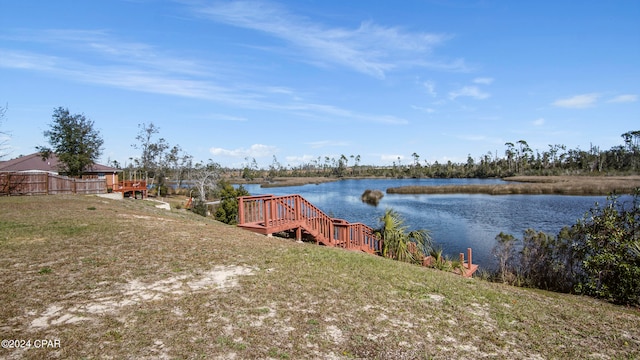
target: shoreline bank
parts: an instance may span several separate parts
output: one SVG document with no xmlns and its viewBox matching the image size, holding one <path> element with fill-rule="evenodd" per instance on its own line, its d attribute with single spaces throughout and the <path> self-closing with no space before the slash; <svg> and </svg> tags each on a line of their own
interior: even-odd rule
<svg viewBox="0 0 640 360">
<path fill-rule="evenodd" d="M 614 192 L 619 194 L 632 193 L 636 188 L 640 188 L 640 175 L 633 175 L 629 176 L 613 176 L 609 177 L 601 176 L 516 176 L 503 178 L 508 184 L 475 185 L 407 186 L 395 187 L 386 189 L 386 193 L 391 194 L 474 194 L 507 195 L 513 194 L 536 195 L 608 195 Z M 233 183 L 244 184 L 259 184 L 264 188 L 296 186 L 301 186 L 311 184 L 318 184 L 353 179 L 385 179 L 377 177 L 346 177 L 342 178 L 320 177 L 284 177 L 276 178 L 269 182 L 259 181 L 238 181 Z"/>
<path fill-rule="evenodd" d="M 612 193 L 623 194 L 633 193 L 635 189 L 640 188 L 640 176 L 632 176 L 601 177 L 583 176 L 517 176 L 502 179 L 511 183 L 506 184 L 472 185 L 413 186 L 407 186 L 388 188 L 386 192 L 390 194 L 478 194 L 501 195 L 591 195 L 608 195 Z"/>
</svg>

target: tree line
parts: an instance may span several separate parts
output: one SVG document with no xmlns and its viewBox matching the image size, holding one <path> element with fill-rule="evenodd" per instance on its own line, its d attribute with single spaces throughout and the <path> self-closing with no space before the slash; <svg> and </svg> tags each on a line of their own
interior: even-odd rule
<svg viewBox="0 0 640 360">
<path fill-rule="evenodd" d="M 525 140 L 506 142 L 503 153 L 489 152 L 477 157 L 468 156 L 466 162 L 456 163 L 449 161 L 445 163 L 421 161 L 419 153 L 412 153 L 410 162 L 404 163 L 400 157 L 389 166 L 362 165 L 360 155 L 341 155 L 337 157 L 321 156 L 298 166 L 283 166 L 274 155 L 272 163 L 265 169 L 258 168 L 256 160 L 248 158 L 242 170 L 242 177 L 246 179 L 267 178 L 282 176 L 293 176 L 308 177 L 315 176 L 336 177 L 359 176 L 407 177 L 418 178 L 424 177 L 439 178 L 482 178 L 505 177 L 519 175 L 536 175 L 540 176 L 563 175 L 636 174 L 640 169 L 640 130 L 624 132 L 621 136 L 623 142 L 607 150 L 602 150 L 599 146 L 591 145 L 589 150 L 569 149 L 564 144 L 549 144 L 546 150 L 533 150 Z"/>
</svg>

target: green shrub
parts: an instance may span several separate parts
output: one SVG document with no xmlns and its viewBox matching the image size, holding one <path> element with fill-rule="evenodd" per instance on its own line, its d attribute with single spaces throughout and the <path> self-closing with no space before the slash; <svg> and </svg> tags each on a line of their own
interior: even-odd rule
<svg viewBox="0 0 640 360">
<path fill-rule="evenodd" d="M 610 196 L 605 206 L 601 207 L 596 204 L 573 228 L 575 246 L 578 258 L 580 259 L 583 272 L 576 290 L 582 293 L 607 299 L 619 304 L 640 305 L 640 253 L 636 251 L 640 237 L 640 192 L 637 188 L 629 207 L 620 202 L 618 196 Z"/>
<path fill-rule="evenodd" d="M 205 217 L 208 216 L 208 207 L 206 203 L 207 202 L 205 202 L 198 198 L 199 199 L 194 199 L 192 207 L 192 212 L 200 215 Z"/>
<path fill-rule="evenodd" d="M 499 270 L 492 278 L 505 283 L 562 292 L 575 292 L 606 299 L 618 304 L 640 305 L 640 191 L 636 190 L 630 205 L 621 203 L 617 196 L 609 196 L 606 205 L 602 207 L 597 204 L 580 220 L 570 228 L 565 227 L 555 236 L 529 229 L 525 231 L 523 239 L 519 240 L 508 234 L 500 233 L 496 238 L 497 243 L 493 251 L 499 263 Z M 517 242 L 521 242 L 520 252 L 514 250 Z"/>
<path fill-rule="evenodd" d="M 229 224 L 237 224 L 238 210 L 238 197 L 243 196 L 248 196 L 249 194 L 247 190 L 242 186 L 235 188 L 228 182 L 222 179 L 218 184 L 218 196 L 220 199 L 220 203 L 216 209 L 215 214 L 216 220 Z"/>
</svg>

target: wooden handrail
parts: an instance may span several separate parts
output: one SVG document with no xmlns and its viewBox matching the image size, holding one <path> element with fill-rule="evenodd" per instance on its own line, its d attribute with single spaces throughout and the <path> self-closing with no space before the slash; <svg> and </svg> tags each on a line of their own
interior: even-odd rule
<svg viewBox="0 0 640 360">
<path fill-rule="evenodd" d="M 296 230 L 298 239 L 302 229 L 313 237 L 316 242 L 328 246 L 340 247 L 374 253 L 379 252 L 381 248 L 381 240 L 375 236 L 373 229 L 362 223 L 350 223 L 345 220 L 332 218 L 298 194 L 281 196 L 265 195 L 242 197 L 238 198 L 239 203 L 238 226 L 262 233 L 268 234 L 288 230 Z"/>
<path fill-rule="evenodd" d="M 345 220 L 331 217 L 299 195 L 293 195 L 280 196 L 266 195 L 239 197 L 238 226 L 256 232 L 267 235 L 288 230 L 296 230 L 296 238 L 301 240 L 301 231 L 305 231 L 315 239 L 316 243 L 330 246 L 362 251 L 373 254 L 381 253 L 383 242 L 375 233 L 373 229 L 363 223 L 350 223 Z M 460 253 L 460 262 L 463 267 L 454 271 L 468 278 L 477 271 L 478 265 L 472 263 L 472 249 L 467 248 L 467 262 L 464 261 L 464 254 Z M 422 266 L 432 266 L 433 257 L 422 255 Z M 413 248 L 412 252 L 416 252 L 416 243 L 409 243 Z"/>
</svg>

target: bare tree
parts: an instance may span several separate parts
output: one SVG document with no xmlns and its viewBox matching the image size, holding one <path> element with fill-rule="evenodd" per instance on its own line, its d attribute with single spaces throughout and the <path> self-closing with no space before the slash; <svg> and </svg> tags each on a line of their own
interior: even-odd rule
<svg viewBox="0 0 640 360">
<path fill-rule="evenodd" d="M 4 158 L 8 153 L 8 144 L 10 136 L 6 131 L 4 131 L 0 130 L 0 159 Z M 0 106 L 0 126 L 1 126 L 5 118 L 7 109 L 7 105 L 3 106 Z"/>
<path fill-rule="evenodd" d="M 140 158 L 135 160 L 139 168 L 147 174 L 152 179 L 152 183 L 157 178 L 159 188 L 163 183 L 164 171 L 167 164 L 165 153 L 170 146 L 163 137 L 155 141 L 153 140 L 154 136 L 159 133 L 159 128 L 152 123 L 148 124 L 144 123 L 138 125 L 140 130 L 136 138 L 139 142 L 139 143 L 131 145 L 136 149 L 141 150 L 141 154 Z"/>
<path fill-rule="evenodd" d="M 191 178 L 198 193 L 198 198 L 201 203 L 206 203 L 207 195 L 215 190 L 222 174 L 222 169 L 220 164 L 216 163 L 209 159 L 209 163 L 205 164 L 200 163 L 196 164 L 194 169 L 191 174 Z"/>
</svg>

